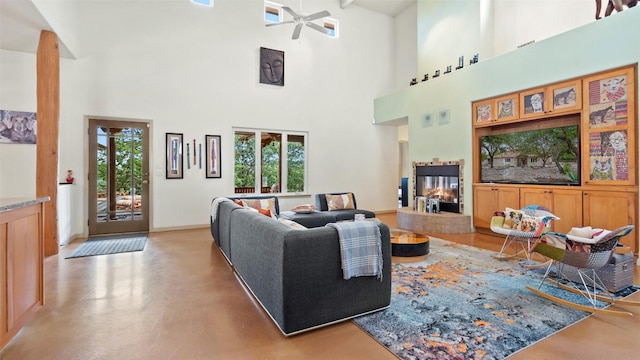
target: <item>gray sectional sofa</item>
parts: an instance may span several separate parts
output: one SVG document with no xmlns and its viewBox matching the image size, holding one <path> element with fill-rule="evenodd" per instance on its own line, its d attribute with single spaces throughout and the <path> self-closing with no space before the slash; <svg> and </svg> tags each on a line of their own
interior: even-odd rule
<svg viewBox="0 0 640 360">
<path fill-rule="evenodd" d="M 288 336 L 386 308 L 390 305 L 391 285 L 391 249 L 389 228 L 384 224 L 379 224 L 382 241 L 383 267 L 383 276 L 381 281 L 374 276 L 359 277 L 343 280 L 338 234 L 336 228 L 322 227 L 300 230 L 229 201 L 214 201 L 217 206 L 212 206 L 211 233 L 217 245 L 247 287 L 269 315 L 284 335 Z"/>
</svg>

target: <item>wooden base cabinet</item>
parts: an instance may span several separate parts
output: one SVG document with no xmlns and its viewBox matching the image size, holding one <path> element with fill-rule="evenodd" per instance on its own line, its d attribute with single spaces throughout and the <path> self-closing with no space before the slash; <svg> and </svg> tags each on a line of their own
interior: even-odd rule
<svg viewBox="0 0 640 360">
<path fill-rule="evenodd" d="M 536 205 L 548 207 L 552 213 L 561 219 L 552 222 L 552 230 L 561 233 L 566 233 L 570 231 L 572 227 L 578 227 L 582 225 L 583 221 L 582 191 L 578 189 L 553 189 L 531 188 L 520 188 L 520 207 L 531 205 Z"/>
<path fill-rule="evenodd" d="M 43 203 L 4 212 L 0 212 L 0 349 L 9 342 L 39 308 L 43 306 L 44 298 L 43 260 L 44 256 L 43 239 Z"/>
<path fill-rule="evenodd" d="M 595 191 L 592 190 L 583 192 L 583 206 L 584 210 L 583 219 L 583 224 L 596 228 L 603 228 L 612 230 L 625 225 L 636 224 L 637 195 L 633 193 L 619 191 Z M 628 235 L 621 239 L 621 243 L 631 248 L 636 254 L 638 251 L 637 245 L 638 241 L 637 236 L 639 230 L 635 229 Z"/>
<path fill-rule="evenodd" d="M 518 187 L 495 186 L 487 186 L 479 185 L 474 187 L 473 193 L 474 197 L 474 212 L 473 223 L 475 227 L 486 228 L 490 228 L 491 219 L 495 211 L 503 210 L 507 207 L 518 209 L 520 202 L 520 193 Z"/>
</svg>

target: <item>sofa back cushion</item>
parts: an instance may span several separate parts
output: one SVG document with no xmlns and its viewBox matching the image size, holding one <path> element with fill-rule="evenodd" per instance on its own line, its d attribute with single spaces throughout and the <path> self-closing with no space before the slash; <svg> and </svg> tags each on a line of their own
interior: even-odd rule
<svg viewBox="0 0 640 360">
<path fill-rule="evenodd" d="M 256 209 L 266 209 L 270 210 L 272 217 L 276 217 L 280 215 L 279 206 L 279 202 L 277 196 L 258 196 L 228 197 L 232 200 L 238 204 L 237 200 L 241 201 L 243 206 L 244 206 Z"/>
</svg>

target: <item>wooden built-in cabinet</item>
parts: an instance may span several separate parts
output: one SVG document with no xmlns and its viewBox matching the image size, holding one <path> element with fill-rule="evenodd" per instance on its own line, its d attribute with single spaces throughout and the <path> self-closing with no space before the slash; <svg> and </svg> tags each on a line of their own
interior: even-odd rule
<svg viewBox="0 0 640 360">
<path fill-rule="evenodd" d="M 12 210 L 0 212 L 0 349 L 24 326 L 27 321 L 44 303 L 44 297 L 43 260 L 44 256 L 43 243 L 43 203 L 40 203 Z"/>
<path fill-rule="evenodd" d="M 572 227 L 589 226 L 611 230 L 624 225 L 638 225 L 638 183 L 636 127 L 637 117 L 637 96 L 636 89 L 637 65 L 634 65 L 484 100 L 472 103 L 473 139 L 473 188 L 474 208 L 473 221 L 476 228 L 488 229 L 493 212 L 509 207 L 519 208 L 529 205 L 544 205 L 562 219 L 553 223 L 553 231 L 567 233 Z M 483 136 L 507 134 L 523 131 L 579 125 L 580 152 L 579 163 L 580 182 L 576 185 L 495 184 L 482 182 L 482 164 L 481 145 Z M 630 247 L 637 254 L 639 250 L 637 229 L 622 239 L 622 243 Z M 498 109 L 506 101 L 510 101 L 517 114 L 509 117 Z M 534 155 L 519 154 L 526 158 Z M 513 166 L 525 166 L 519 162 Z"/>
</svg>

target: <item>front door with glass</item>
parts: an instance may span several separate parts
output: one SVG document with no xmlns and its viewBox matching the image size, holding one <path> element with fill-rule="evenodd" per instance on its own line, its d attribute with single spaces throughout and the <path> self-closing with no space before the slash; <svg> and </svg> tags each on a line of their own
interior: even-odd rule
<svg viewBox="0 0 640 360">
<path fill-rule="evenodd" d="M 136 122 L 90 119 L 89 125 L 89 235 L 136 232 L 145 232 L 149 230 L 149 200 L 148 196 L 149 182 L 149 144 L 148 140 L 149 124 L 145 122 Z"/>
</svg>

